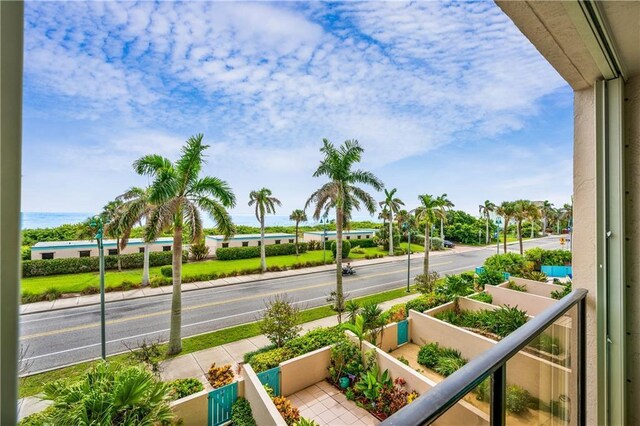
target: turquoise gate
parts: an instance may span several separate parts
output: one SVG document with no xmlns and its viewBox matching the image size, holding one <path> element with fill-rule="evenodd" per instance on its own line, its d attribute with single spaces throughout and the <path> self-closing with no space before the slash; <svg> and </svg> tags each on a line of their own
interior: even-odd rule
<svg viewBox="0 0 640 426">
<path fill-rule="evenodd" d="M 402 321 L 398 322 L 397 329 L 397 344 L 400 345 L 408 342 L 408 328 L 409 324 L 407 319 Z"/>
<path fill-rule="evenodd" d="M 257 376 L 262 384 L 270 387 L 273 391 L 275 396 L 280 396 L 280 366 L 273 368 L 257 374 Z"/>
<path fill-rule="evenodd" d="M 236 401 L 238 392 L 238 382 L 234 382 L 211 391 L 208 396 L 208 426 L 218 426 L 228 422 L 231 418 L 231 408 L 234 402 Z"/>
</svg>

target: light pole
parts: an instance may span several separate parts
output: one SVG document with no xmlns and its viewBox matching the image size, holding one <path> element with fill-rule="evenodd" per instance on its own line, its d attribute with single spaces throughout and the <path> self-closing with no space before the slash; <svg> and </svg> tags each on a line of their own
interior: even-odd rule
<svg viewBox="0 0 640 426">
<path fill-rule="evenodd" d="M 409 222 L 404 222 L 403 227 L 407 232 L 408 238 L 408 248 L 407 252 L 408 256 L 407 271 L 407 287 L 406 292 L 410 294 L 410 273 L 411 251 L 411 231 Z"/>
<path fill-rule="evenodd" d="M 500 229 L 502 221 L 500 217 L 497 217 L 495 221 L 496 227 L 497 225 L 496 236 L 496 242 L 497 254 L 499 254 L 500 238 Z"/>
<path fill-rule="evenodd" d="M 103 360 L 106 360 L 106 338 L 105 315 L 105 271 L 103 241 L 104 226 L 102 218 L 99 216 L 94 216 L 91 221 L 91 226 L 98 229 L 95 236 L 99 251 L 100 290 L 101 320 L 101 355 Z"/>
</svg>

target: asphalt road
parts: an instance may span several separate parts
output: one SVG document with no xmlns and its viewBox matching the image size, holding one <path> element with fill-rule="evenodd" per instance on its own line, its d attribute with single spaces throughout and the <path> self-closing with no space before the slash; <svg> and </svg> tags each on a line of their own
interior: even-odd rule
<svg viewBox="0 0 640 426">
<path fill-rule="evenodd" d="M 286 293 L 304 308 L 310 308 L 326 304 L 326 297 L 335 287 L 334 272 L 317 273 L 193 291 L 183 293 L 183 337 L 199 334 L 255 320 L 259 317 L 265 300 L 276 294 Z M 23 361 L 28 367 L 28 374 L 100 357 L 100 307 L 95 305 L 42 313 L 24 314 L 20 317 L 21 342 L 25 356 Z M 141 299 L 109 302 L 106 309 L 107 349 L 109 354 L 121 352 L 143 340 L 167 340 L 169 325 L 170 295 L 160 295 Z M 357 297 L 400 287 L 407 283 L 407 260 L 403 258 L 388 263 L 360 266 L 354 264 L 358 274 L 344 278 L 345 293 Z M 481 265 L 485 258 L 495 253 L 495 247 L 477 249 L 460 253 L 448 253 L 431 256 L 431 267 L 442 275 L 462 272 Z M 525 243 L 525 247 L 560 248 L 557 237 L 549 237 Z M 421 272 L 422 258 L 414 258 L 411 262 L 411 278 Z M 518 245 L 511 244 L 508 250 L 517 251 Z"/>
</svg>

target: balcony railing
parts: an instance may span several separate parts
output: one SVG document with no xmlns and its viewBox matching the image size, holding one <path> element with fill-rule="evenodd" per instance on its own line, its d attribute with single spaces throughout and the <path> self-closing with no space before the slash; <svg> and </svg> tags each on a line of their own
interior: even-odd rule
<svg viewBox="0 0 640 426">
<path fill-rule="evenodd" d="M 563 383 L 572 397 L 561 396 L 570 403 L 564 419 L 566 423 L 585 425 L 585 343 L 586 301 L 587 289 L 575 289 L 571 293 L 500 341 L 493 347 L 474 359 L 410 404 L 385 420 L 381 425 L 388 426 L 425 425 L 432 424 L 477 387 L 487 378 L 491 376 L 491 389 L 489 421 L 491 425 L 507 425 L 507 362 L 526 348 L 535 339 L 539 339 L 544 331 L 556 326 L 556 321 L 569 319 L 570 341 L 572 349 L 566 359 L 567 368 L 563 367 L 570 379 Z M 538 380 L 542 383 L 546 378 L 541 374 Z M 541 364 L 549 365 L 546 361 L 540 360 Z M 535 359 L 526 354 L 529 359 Z"/>
</svg>

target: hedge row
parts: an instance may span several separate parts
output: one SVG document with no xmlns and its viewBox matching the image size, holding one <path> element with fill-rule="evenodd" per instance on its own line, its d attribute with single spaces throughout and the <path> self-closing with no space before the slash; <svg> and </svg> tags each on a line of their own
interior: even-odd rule
<svg viewBox="0 0 640 426">
<path fill-rule="evenodd" d="M 351 245 L 352 248 L 358 247 L 365 248 L 369 248 L 376 247 L 376 243 L 375 243 L 373 238 L 368 238 L 370 239 L 363 239 L 357 240 L 359 239 L 342 240 L 345 241 L 349 241 Z"/>
<path fill-rule="evenodd" d="M 45 260 L 31 260 L 23 261 L 22 266 L 22 275 L 24 278 L 31 277 L 99 271 L 99 257 L 93 257 L 71 258 L 64 258 Z M 135 269 L 143 267 L 143 253 L 122 254 L 120 257 L 121 265 L 123 269 Z M 149 252 L 149 258 L 150 266 L 157 266 L 170 265 L 172 262 L 172 252 L 168 251 L 164 252 Z M 118 256 L 113 255 L 111 256 L 105 256 L 105 269 L 110 270 L 117 269 L 118 260 Z M 188 262 L 188 251 L 183 251 L 183 262 Z"/>
<path fill-rule="evenodd" d="M 216 251 L 216 256 L 218 260 L 233 260 L 260 257 L 260 246 L 250 246 L 248 247 L 238 247 L 218 248 Z M 266 256 L 271 256 L 290 255 L 296 253 L 296 245 L 293 243 L 289 243 L 285 244 L 277 244 L 265 245 L 265 250 Z M 305 253 L 308 249 L 308 244 L 301 241 L 298 245 L 299 253 Z"/>
</svg>

